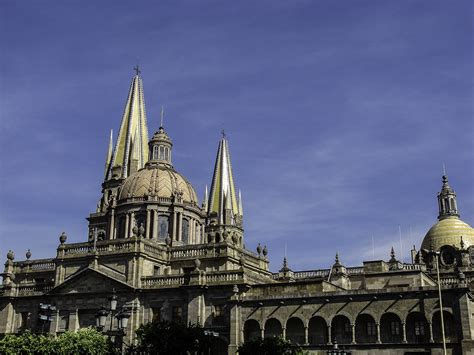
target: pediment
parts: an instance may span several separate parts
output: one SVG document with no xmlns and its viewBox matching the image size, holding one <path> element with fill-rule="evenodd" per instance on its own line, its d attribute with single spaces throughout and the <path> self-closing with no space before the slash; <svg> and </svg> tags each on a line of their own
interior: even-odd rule
<svg viewBox="0 0 474 355">
<path fill-rule="evenodd" d="M 103 292 L 108 293 L 114 289 L 119 292 L 121 290 L 128 291 L 135 288 L 98 270 L 90 268 L 86 268 L 76 273 L 67 279 L 61 284 L 52 289 L 49 293 L 52 294 L 95 293 Z"/>
</svg>

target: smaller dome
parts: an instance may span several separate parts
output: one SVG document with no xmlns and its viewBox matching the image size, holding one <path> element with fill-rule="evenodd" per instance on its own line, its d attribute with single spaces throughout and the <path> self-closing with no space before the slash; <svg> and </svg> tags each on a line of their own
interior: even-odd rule
<svg viewBox="0 0 474 355">
<path fill-rule="evenodd" d="M 172 198 L 175 192 L 182 194 L 182 201 L 197 204 L 198 202 L 197 196 L 195 191 L 191 184 L 180 174 L 168 164 L 152 164 L 148 163 L 145 167 L 127 178 L 123 184 L 119 196 L 119 200 L 130 198 L 139 197 L 153 196 L 161 198 Z"/>
<path fill-rule="evenodd" d="M 461 235 L 464 242 L 465 249 L 474 244 L 474 230 L 472 227 L 455 216 L 448 217 L 441 220 L 431 227 L 424 238 L 420 248 L 429 250 L 431 245 L 436 252 L 444 245 L 453 245 L 458 248 L 460 247 Z"/>
</svg>

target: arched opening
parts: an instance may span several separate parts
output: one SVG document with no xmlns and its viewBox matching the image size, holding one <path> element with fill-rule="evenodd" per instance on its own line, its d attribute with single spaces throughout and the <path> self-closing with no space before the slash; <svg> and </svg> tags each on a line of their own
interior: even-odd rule
<svg viewBox="0 0 474 355">
<path fill-rule="evenodd" d="M 348 318 L 342 315 L 337 315 L 339 316 L 334 317 L 331 323 L 332 335 L 333 339 L 339 344 L 347 344 L 351 343 L 352 339 L 352 331 L 350 322 Z"/>
<path fill-rule="evenodd" d="M 310 319 L 308 326 L 308 342 L 311 344 L 327 344 L 328 342 L 327 326 L 326 321 L 321 317 L 317 316 Z"/>
<path fill-rule="evenodd" d="M 377 340 L 377 329 L 374 318 L 367 314 L 361 314 L 356 318 L 355 327 L 355 333 L 356 343 L 375 343 Z"/>
<path fill-rule="evenodd" d="M 396 314 L 392 313 L 386 313 L 382 315 L 380 323 L 381 339 L 382 343 L 401 343 L 403 338 L 402 333 L 402 327 L 400 319 Z"/>
<path fill-rule="evenodd" d="M 266 321 L 265 325 L 264 336 L 265 338 L 282 336 L 282 328 L 281 324 L 278 320 L 274 318 L 271 318 Z"/>
<path fill-rule="evenodd" d="M 244 342 L 245 342 L 257 339 L 261 337 L 261 331 L 259 323 L 255 320 L 247 320 L 244 325 Z"/>
<path fill-rule="evenodd" d="M 291 341 L 293 344 L 302 345 L 305 343 L 305 331 L 303 322 L 300 318 L 293 317 L 289 319 L 288 320 L 286 324 L 286 336 L 287 340 Z"/>
<path fill-rule="evenodd" d="M 447 342 L 457 342 L 457 335 L 454 318 L 452 314 L 446 311 L 443 311 L 444 328 L 445 338 Z M 435 342 L 442 342 L 441 314 L 439 310 L 433 315 L 432 322 L 433 338 Z"/>
<path fill-rule="evenodd" d="M 424 343 L 429 341 L 429 331 L 428 324 L 426 318 L 422 313 L 418 312 L 412 312 L 407 316 L 406 325 L 406 329 L 407 341 L 410 343 Z"/>
</svg>

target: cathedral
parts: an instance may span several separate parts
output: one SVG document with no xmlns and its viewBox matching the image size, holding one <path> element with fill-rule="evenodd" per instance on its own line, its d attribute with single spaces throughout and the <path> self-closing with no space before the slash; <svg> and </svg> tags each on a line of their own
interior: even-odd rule
<svg viewBox="0 0 474 355">
<path fill-rule="evenodd" d="M 474 303 L 471 291 L 474 287 L 474 229 L 460 219 L 456 195 L 445 174 L 437 198 L 439 216 L 418 247 L 411 250 L 411 263 L 400 262 L 393 251 L 385 260 L 368 260 L 357 266 L 347 266 L 336 253 L 334 263 L 325 269 L 297 271 L 291 269 L 285 257 L 279 273 L 270 272 L 267 247 L 259 245 L 254 252 L 246 249 L 241 195 L 234 182 L 228 138 L 223 134 L 219 142 L 210 188 L 200 202 L 191 182 L 173 166 L 173 141 L 163 125 L 149 138 L 141 73 L 137 70 L 131 83 L 119 131 L 115 143 L 111 134 L 102 182 L 102 194 L 96 208 L 88 217 L 88 234 L 81 243 L 68 243 L 66 233 L 60 234 L 55 257 L 33 260 L 29 249 L 24 258 L 7 253 L 0 289 L 0 334 L 17 333 L 26 329 L 57 334 L 82 328 L 99 326 L 107 333 L 122 336 L 124 345 L 135 342 L 135 330 L 142 324 L 156 320 L 166 320 L 201 324 L 213 339 L 215 354 L 236 354 L 238 347 L 249 339 L 282 336 L 312 354 L 327 354 L 342 350 L 348 354 L 474 354 Z"/>
</svg>

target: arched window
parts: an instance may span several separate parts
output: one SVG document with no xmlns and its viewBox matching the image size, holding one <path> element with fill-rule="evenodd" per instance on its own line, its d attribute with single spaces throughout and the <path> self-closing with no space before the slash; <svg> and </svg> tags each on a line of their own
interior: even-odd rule
<svg viewBox="0 0 474 355">
<path fill-rule="evenodd" d="M 126 218 L 127 217 L 123 216 L 119 218 L 118 223 L 117 229 L 117 233 L 116 237 L 119 238 L 125 238 L 126 236 L 126 230 L 125 232 L 126 226 Z"/>
<path fill-rule="evenodd" d="M 264 336 L 265 338 L 274 337 L 278 337 L 282 335 L 282 328 L 281 324 L 277 319 L 273 318 L 266 320 L 264 331 Z"/>
<path fill-rule="evenodd" d="M 158 145 L 154 145 L 153 148 L 152 160 L 153 159 L 155 160 L 158 159 L 158 152 L 159 148 Z"/>
<path fill-rule="evenodd" d="M 402 340 L 402 327 L 400 319 L 396 314 L 392 313 L 384 313 L 381 318 L 380 324 L 381 338 L 382 343 L 400 343 Z"/>
<path fill-rule="evenodd" d="M 164 148 L 165 147 L 161 146 L 159 148 L 159 158 L 160 160 L 164 160 Z"/>
<path fill-rule="evenodd" d="M 412 312 L 407 316 L 406 325 L 407 341 L 410 343 L 423 343 L 428 342 L 429 338 L 429 331 L 427 322 L 425 317 L 423 313 L 417 312 Z"/>
<path fill-rule="evenodd" d="M 348 318 L 342 315 L 337 315 L 339 316 L 334 317 L 331 324 L 332 333 L 333 339 L 337 341 L 338 344 L 347 344 L 351 343 L 352 339 L 352 328 L 350 322 Z"/>
<path fill-rule="evenodd" d="M 261 335 L 261 331 L 259 323 L 255 320 L 247 320 L 244 325 L 244 341 L 246 342 L 250 340 L 260 339 Z"/>
<path fill-rule="evenodd" d="M 182 222 L 182 242 L 187 244 L 189 240 L 189 220 L 187 219 L 183 219 Z"/>
<path fill-rule="evenodd" d="M 308 331 L 308 340 L 310 344 L 325 344 L 328 342 L 327 327 L 326 321 L 322 317 L 316 316 L 311 318 L 309 322 Z"/>
<path fill-rule="evenodd" d="M 444 329 L 445 337 L 448 342 L 457 342 L 457 335 L 454 318 L 452 314 L 446 311 L 443 311 Z M 440 310 L 433 315 L 432 321 L 433 337 L 436 342 L 442 342 L 441 316 Z"/>
<path fill-rule="evenodd" d="M 355 333 L 357 343 L 375 343 L 377 340 L 377 331 L 375 322 L 372 316 L 366 314 L 362 314 L 357 317 L 355 325 Z"/>
<path fill-rule="evenodd" d="M 159 239 L 164 241 L 166 238 L 168 234 L 169 222 L 168 216 L 163 215 L 159 215 L 161 216 L 158 216 L 158 237 Z"/>
<path fill-rule="evenodd" d="M 166 161 L 170 161 L 169 156 L 169 149 L 167 146 L 165 149 L 165 159 Z"/>
<path fill-rule="evenodd" d="M 305 342 L 305 334 L 304 325 L 300 318 L 292 317 L 287 321 L 286 328 L 286 336 L 287 340 L 291 341 L 291 343 L 299 345 L 303 345 Z"/>
</svg>

